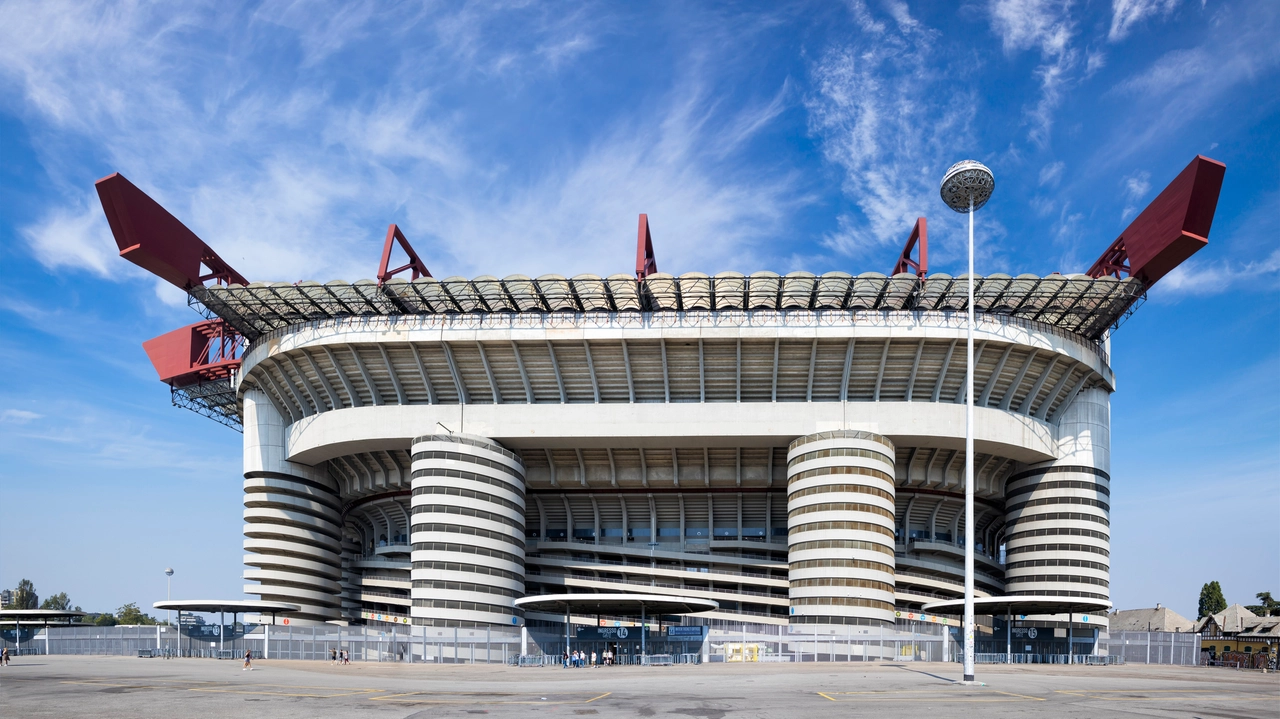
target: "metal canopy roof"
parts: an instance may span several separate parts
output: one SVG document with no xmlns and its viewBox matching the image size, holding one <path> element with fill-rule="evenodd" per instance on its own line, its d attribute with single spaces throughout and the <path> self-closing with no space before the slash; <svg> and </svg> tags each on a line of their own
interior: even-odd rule
<svg viewBox="0 0 1280 719">
<path fill-rule="evenodd" d="M 570 279 L 559 275 L 491 277 L 404 280 L 343 282 L 258 283 L 190 287 L 189 294 L 210 315 L 220 317 L 251 341 L 270 331 L 306 322 L 342 317 L 482 313 L 629 312 L 766 310 L 967 311 L 967 276 L 897 274 L 893 278 L 875 272 L 854 276 L 837 272 L 817 276 L 801 271 L 782 276 L 768 271 L 745 276 L 738 273 L 665 275 L 659 272 L 639 281 L 628 275 L 579 275 Z M 1046 277 L 995 275 L 975 278 L 975 305 L 978 312 L 1009 315 L 1044 323 L 1095 341 L 1124 317 L 1146 291 L 1140 279 L 1054 274 Z"/>
<path fill-rule="evenodd" d="M 53 620 L 69 620 L 85 616 L 87 613 L 82 611 L 68 610 L 38 609 L 5 609 L 0 611 L 0 623 L 47 623 Z"/>
<path fill-rule="evenodd" d="M 254 600 L 173 600 L 155 602 L 152 608 L 159 609 L 195 612 L 217 613 L 221 612 L 232 613 L 242 613 L 257 612 L 271 614 L 280 614 L 301 611 L 301 606 L 294 604 L 281 602 Z"/>
<path fill-rule="evenodd" d="M 1113 606 L 1109 601 L 1096 599 L 1061 596 L 994 596 L 975 598 L 975 612 L 979 614 L 999 615 L 1009 613 L 1032 615 L 1038 615 L 1072 613 L 1105 613 Z M 925 604 L 922 608 L 926 612 L 948 614 L 963 613 L 964 599 L 950 600 Z"/>
<path fill-rule="evenodd" d="M 632 593 L 606 593 L 594 594 L 580 593 L 531 596 L 514 600 L 515 605 L 521 609 L 548 612 L 562 612 L 569 608 L 575 611 L 618 616 L 640 616 L 643 611 L 650 614 L 692 614 L 719 609 L 719 603 L 712 600 L 676 596 Z"/>
</svg>

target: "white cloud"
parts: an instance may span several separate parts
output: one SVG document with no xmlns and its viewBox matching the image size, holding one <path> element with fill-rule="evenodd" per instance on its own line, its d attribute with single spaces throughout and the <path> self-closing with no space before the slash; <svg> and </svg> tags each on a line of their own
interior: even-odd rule
<svg viewBox="0 0 1280 719">
<path fill-rule="evenodd" d="M 37 222 L 20 230 L 36 259 L 50 271 L 68 268 L 85 270 L 104 278 L 123 275 L 130 276 L 118 258 L 118 250 L 96 196 L 86 196 L 79 205 L 55 207 Z"/>
<path fill-rule="evenodd" d="M 894 25 L 877 20 L 860 2 L 853 6 L 854 16 L 864 33 L 848 45 L 828 50 L 812 67 L 815 90 L 806 101 L 812 133 L 819 138 L 824 157 L 844 172 L 844 194 L 856 205 L 857 214 L 841 213 L 836 230 L 823 240 L 827 248 L 844 255 L 859 257 L 880 247 L 904 242 L 915 219 L 938 207 L 936 184 L 942 172 L 954 159 L 955 148 L 966 144 L 976 103 L 973 97 L 953 90 L 943 72 L 931 66 L 930 50 L 940 34 L 910 18 L 902 7 L 891 8 Z M 939 239 L 948 235 L 944 230 L 951 217 L 933 215 L 930 228 Z M 946 260 L 946 245 L 930 247 L 937 261 Z"/>
<path fill-rule="evenodd" d="M 1042 167 L 1039 173 L 1039 186 L 1056 186 L 1060 180 L 1065 166 L 1064 162 L 1060 161 L 1056 161 Z"/>
<path fill-rule="evenodd" d="M 1123 192 L 1126 200 L 1126 204 L 1122 212 L 1121 220 L 1128 220 L 1136 214 L 1140 203 L 1146 196 L 1150 190 L 1150 171 L 1140 171 L 1125 177 L 1122 181 Z"/>
<path fill-rule="evenodd" d="M 529 4 L 463 7 L 452 12 L 364 4 L 337 7 L 314 2 L 267 3 L 249 18 L 211 16 L 199 5 L 184 12 L 140 2 L 120 12 L 108 4 L 23 5 L 0 30 L 0 72 L 24 88 L 26 111 L 55 125 L 34 140 L 43 163 L 67 199 L 23 232 L 34 255 L 50 269 L 77 268 L 110 278 L 130 269 L 119 260 L 96 200 L 86 186 L 81 149 L 87 144 L 186 223 L 243 274 L 254 280 L 355 279 L 373 275 L 386 224 L 397 221 L 436 274 L 627 272 L 636 214 L 648 210 L 658 236 L 661 268 L 718 270 L 728 263 L 749 270 L 759 244 L 799 202 L 793 176 L 744 172 L 737 157 L 742 147 L 787 108 L 786 84 L 769 100 L 737 108 L 701 90 L 700 77 L 731 60 L 713 55 L 687 64 L 684 82 L 673 90 L 644 98 L 644 113 L 622 112 L 556 145 L 522 147 L 520 155 L 502 154 L 484 133 L 504 121 L 505 104 L 532 76 L 541 80 L 587 58 L 607 22 L 590 4 L 561 12 Z M 371 78 L 343 88 L 336 84 L 349 46 L 380 35 L 396 40 Z M 441 98 L 460 82 L 501 84 L 499 97 L 472 106 Z M 300 58 L 276 49 L 298 42 Z M 192 42 L 191 27 L 202 26 L 201 44 Z M 173 293 L 158 289 L 160 299 L 173 303 Z M 60 32 L 35 42 L 51 26 Z"/>
<path fill-rule="evenodd" d="M 1108 38 L 1111 42 L 1116 42 L 1125 38 L 1133 27 L 1145 19 L 1156 14 L 1167 15 L 1178 5 L 1179 0 L 1112 0 L 1112 18 Z"/>
<path fill-rule="evenodd" d="M 1076 26 L 1070 14 L 1071 4 L 1070 0 L 991 0 L 988 8 L 992 29 L 1001 39 L 1005 52 L 1010 54 L 1031 49 L 1039 50 L 1043 62 L 1032 71 L 1041 87 L 1040 99 L 1025 111 L 1031 126 L 1027 137 L 1037 145 L 1043 148 L 1048 144 L 1056 111 L 1062 102 L 1064 93 L 1074 80 L 1073 73 L 1078 64 L 1079 50 L 1071 45 Z"/>
<path fill-rule="evenodd" d="M 6 409 L 0 412 L 0 422 L 4 422 L 16 424 L 25 424 L 33 420 L 43 417 L 43 415 L 33 412 L 25 410 L 13 409 Z"/>
</svg>

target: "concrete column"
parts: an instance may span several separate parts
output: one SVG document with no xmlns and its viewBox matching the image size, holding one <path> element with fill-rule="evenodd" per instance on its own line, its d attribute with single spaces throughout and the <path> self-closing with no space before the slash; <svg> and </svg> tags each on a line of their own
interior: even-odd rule
<svg viewBox="0 0 1280 719">
<path fill-rule="evenodd" d="M 838 430 L 807 435 L 791 443 L 788 452 L 788 508 L 791 623 L 809 624 L 880 625 L 894 622 L 894 568 L 895 448 L 889 440 L 871 432 Z"/>
<path fill-rule="evenodd" d="M 511 626 L 519 615 L 513 600 L 524 595 L 524 525 L 525 495 L 524 468 L 519 456 L 487 438 L 458 434 L 420 436 L 413 441 L 411 534 L 413 622 L 425 626 L 469 626 L 480 624 Z"/>
<path fill-rule="evenodd" d="M 244 499 L 246 580 L 256 580 L 258 584 L 245 585 L 245 592 L 269 600 L 301 604 L 301 612 L 293 616 L 304 623 L 341 619 L 340 506 L 337 487 L 322 469 L 286 461 L 284 419 L 263 391 L 251 388 L 244 393 Z"/>
<path fill-rule="evenodd" d="M 1065 411 L 1061 411 L 1058 432 L 1059 460 L 1018 467 L 1006 483 L 1006 578 L 1008 594 L 1042 594 L 1076 596 L 1105 600 L 1109 599 L 1110 476 L 1109 395 L 1105 390 L 1097 388 L 1082 391 Z"/>
</svg>

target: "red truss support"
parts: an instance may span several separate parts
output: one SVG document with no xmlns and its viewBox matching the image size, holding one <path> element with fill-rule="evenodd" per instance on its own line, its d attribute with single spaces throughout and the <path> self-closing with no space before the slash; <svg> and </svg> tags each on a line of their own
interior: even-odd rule
<svg viewBox="0 0 1280 719">
<path fill-rule="evenodd" d="M 203 382 L 229 378 L 241 365 L 240 354 L 244 346 L 243 337 L 220 318 L 189 325 L 144 342 L 143 347 L 162 381 L 173 387 L 183 387 Z"/>
<path fill-rule="evenodd" d="M 1148 288 L 1206 245 L 1225 173 L 1225 164 L 1197 155 L 1191 162 L 1130 224 L 1096 261 L 1086 274 L 1095 278 L 1110 276 L 1121 278 L 1122 274 L 1139 278 Z"/>
<path fill-rule="evenodd" d="M 433 277 L 423 261 L 418 256 L 400 229 L 397 224 L 391 224 L 387 232 L 377 277 L 379 287 L 395 275 L 406 270 L 412 270 L 411 279 L 415 280 L 421 277 Z M 394 243 L 398 243 L 409 258 L 409 263 L 395 269 L 389 269 L 390 258 Z"/>
<path fill-rule="evenodd" d="M 893 269 L 891 276 L 902 273 L 913 273 L 922 279 L 926 277 L 928 268 L 927 222 L 925 217 L 919 217 Z M 913 250 L 918 243 L 919 247 L 919 261 L 913 260 L 911 256 Z"/>
<path fill-rule="evenodd" d="M 639 214 L 636 260 L 636 275 L 638 280 L 643 280 L 648 276 L 658 272 L 647 215 L 648 214 Z"/>
<path fill-rule="evenodd" d="M 222 259 L 202 240 L 158 203 L 117 172 L 97 181 L 95 186 L 121 256 L 157 276 L 184 290 L 201 285 L 210 280 L 220 284 L 250 284 L 247 280 Z"/>
</svg>

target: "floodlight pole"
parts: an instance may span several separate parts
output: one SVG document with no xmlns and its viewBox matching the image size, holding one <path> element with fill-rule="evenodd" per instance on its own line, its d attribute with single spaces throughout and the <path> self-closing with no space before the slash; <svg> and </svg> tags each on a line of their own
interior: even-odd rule
<svg viewBox="0 0 1280 719">
<path fill-rule="evenodd" d="M 994 178 L 989 169 L 974 160 L 964 160 L 951 166 L 944 176 L 940 189 L 942 200 L 951 209 L 969 215 L 968 252 L 966 372 L 965 507 L 965 557 L 963 636 L 964 641 L 963 680 L 966 684 L 973 683 L 975 678 L 974 561 L 974 496 L 976 479 L 974 469 L 974 334 L 975 330 L 974 269 L 974 212 L 986 204 L 994 189 Z"/>
<path fill-rule="evenodd" d="M 974 402 L 974 341 L 975 319 L 974 294 L 974 204 L 972 194 L 969 199 L 968 268 L 966 407 L 965 482 L 965 525 L 964 624 L 964 652 L 963 673 L 965 682 L 973 682 L 975 677 L 974 576 Z"/>
</svg>

